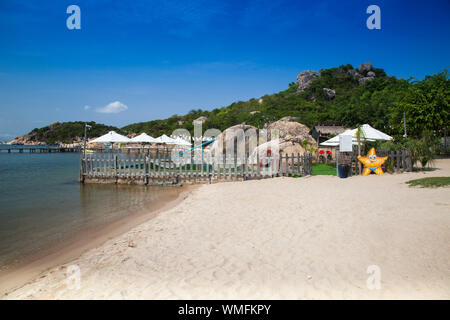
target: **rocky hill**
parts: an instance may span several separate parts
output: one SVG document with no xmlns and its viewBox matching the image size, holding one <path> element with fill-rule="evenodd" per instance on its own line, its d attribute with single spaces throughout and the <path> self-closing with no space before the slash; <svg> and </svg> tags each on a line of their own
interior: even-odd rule
<svg viewBox="0 0 450 320">
<path fill-rule="evenodd" d="M 62 123 L 56 122 L 42 128 L 36 128 L 29 133 L 14 139 L 7 144 L 42 145 L 43 144 L 73 143 L 81 142 L 84 135 L 84 130 L 85 122 L 78 121 L 76 122 L 66 122 Z M 120 132 L 119 128 L 111 126 L 107 126 L 102 124 L 98 124 L 94 122 L 87 122 L 91 127 L 87 133 L 88 138 L 100 136 L 112 130 Z"/>
<path fill-rule="evenodd" d="M 404 111 L 409 110 L 406 114 L 410 129 L 409 133 L 420 135 L 421 130 L 425 129 L 437 132 L 445 129 L 445 124 L 449 122 L 449 102 L 450 90 L 447 70 L 427 77 L 422 81 L 409 81 L 386 75 L 384 70 L 373 66 L 369 61 L 356 68 L 349 64 L 333 68 L 315 71 L 309 70 L 299 73 L 295 82 L 291 82 L 286 90 L 273 94 L 255 98 L 245 101 L 237 101 L 228 106 L 209 110 L 194 109 L 183 115 L 174 115 L 166 119 L 141 122 L 128 125 L 121 129 L 91 122 L 92 128 L 88 133 L 88 137 L 95 137 L 112 130 L 129 135 L 145 132 L 153 137 L 168 134 L 179 128 L 185 128 L 193 134 L 194 122 L 201 123 L 203 130 L 214 128 L 221 130 L 243 123 L 258 128 L 262 128 L 284 117 L 293 117 L 298 122 L 310 128 L 317 122 L 337 122 L 346 127 L 354 127 L 359 124 L 369 123 L 374 127 L 393 136 L 401 136 L 403 132 L 402 120 Z M 67 122 L 65 123 L 56 123 L 40 129 L 35 129 L 27 134 L 12 141 L 26 144 L 68 142 L 80 141 L 84 131 L 84 122 Z"/>
<path fill-rule="evenodd" d="M 394 77 L 388 77 L 382 69 L 375 68 L 370 62 L 361 64 L 357 69 L 350 65 L 343 65 L 336 68 L 304 71 L 298 74 L 296 81 L 289 84 L 289 88 L 276 94 L 266 95 L 246 101 L 239 101 L 225 107 L 213 109 L 212 111 L 200 110 L 192 110 L 184 116 L 176 115 L 164 120 L 157 120 L 132 124 L 121 128 L 126 132 L 146 132 L 154 136 L 169 132 L 181 127 L 193 131 L 193 121 L 202 121 L 203 129 L 214 128 L 222 130 L 241 123 L 245 123 L 262 129 L 267 124 L 288 116 L 297 117 L 299 122 L 310 127 L 317 122 L 330 121 L 339 122 L 348 127 L 361 123 L 369 122 L 383 130 L 388 125 L 387 116 L 389 106 L 398 99 L 401 98 L 401 94 L 393 95 L 386 95 L 379 101 L 370 101 L 376 92 L 386 90 L 393 91 L 397 93 L 408 88 L 409 84 L 404 80 L 399 80 Z M 367 110 L 356 110 L 363 105 L 370 109 L 377 109 L 377 119 Z"/>
</svg>

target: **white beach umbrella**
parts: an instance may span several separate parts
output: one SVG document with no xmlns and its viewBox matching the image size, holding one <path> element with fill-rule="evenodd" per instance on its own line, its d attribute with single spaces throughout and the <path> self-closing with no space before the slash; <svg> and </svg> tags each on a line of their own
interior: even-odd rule
<svg viewBox="0 0 450 320">
<path fill-rule="evenodd" d="M 164 134 L 163 135 L 155 139 L 156 141 L 154 142 L 158 143 L 171 144 L 175 144 L 175 139 L 173 139 Z"/>
<path fill-rule="evenodd" d="M 145 133 L 143 133 L 131 139 L 131 142 L 142 143 L 153 143 L 157 142 L 157 139 L 154 138 Z"/>
<path fill-rule="evenodd" d="M 322 146 L 339 146 L 340 140 L 339 142 L 340 138 L 338 138 L 342 135 L 352 135 L 349 133 L 353 130 L 349 129 L 344 132 L 322 143 L 319 144 Z M 356 138 L 352 138 L 352 143 L 353 145 L 357 145 L 357 140 Z"/>
<path fill-rule="evenodd" d="M 114 131 L 111 131 L 106 134 L 102 136 L 91 141 L 89 142 L 92 143 L 123 143 L 132 142 L 130 141 L 132 140 L 127 137 L 119 134 Z"/>
<path fill-rule="evenodd" d="M 174 144 L 178 145 L 187 146 L 191 146 L 191 143 L 185 140 L 180 137 L 177 137 L 175 140 Z"/>
<path fill-rule="evenodd" d="M 392 137 L 374 128 L 367 124 L 361 126 L 362 135 L 361 133 L 361 139 L 366 141 L 385 140 L 392 140 Z M 322 146 L 339 146 L 339 136 L 344 135 L 352 135 L 352 144 L 357 146 L 357 139 L 356 135 L 357 129 L 350 129 L 320 144 Z"/>
<path fill-rule="evenodd" d="M 365 124 L 361 126 L 362 135 L 362 139 L 371 140 L 390 140 L 394 139 L 390 136 L 372 127 L 368 124 Z M 357 129 L 352 129 L 353 130 L 349 130 L 349 132 L 345 132 L 342 134 L 352 135 L 356 139 L 356 135 Z"/>
</svg>

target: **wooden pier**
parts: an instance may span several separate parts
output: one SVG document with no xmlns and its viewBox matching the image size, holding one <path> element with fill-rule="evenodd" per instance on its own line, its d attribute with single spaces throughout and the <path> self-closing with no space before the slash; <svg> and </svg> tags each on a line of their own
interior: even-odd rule
<svg viewBox="0 0 450 320">
<path fill-rule="evenodd" d="M 80 152 L 82 148 L 78 147 L 61 147 L 57 146 L 53 147 L 38 147 L 28 146 L 24 147 L 16 146 L 12 146 L 10 147 L 4 147 L 0 148 L 0 152 L 15 153 L 51 153 L 70 152 L 74 153 L 75 152 Z"/>
<path fill-rule="evenodd" d="M 310 175 L 312 171 L 312 153 L 298 154 L 281 154 L 277 157 L 268 157 L 251 159 L 246 157 L 243 161 L 239 161 L 236 156 L 232 157 L 223 157 L 219 160 L 211 161 L 202 155 L 196 157 L 192 154 L 182 160 L 174 157 L 169 153 L 146 154 L 94 153 L 80 157 L 80 183 L 105 183 L 128 184 L 160 185 L 190 183 L 211 183 L 221 181 L 238 181 L 269 178 L 280 176 L 303 176 Z"/>
</svg>

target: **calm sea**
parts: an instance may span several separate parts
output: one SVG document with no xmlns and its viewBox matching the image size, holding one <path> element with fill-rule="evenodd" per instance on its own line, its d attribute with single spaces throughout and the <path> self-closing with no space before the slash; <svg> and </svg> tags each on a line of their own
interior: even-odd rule
<svg viewBox="0 0 450 320">
<path fill-rule="evenodd" d="M 147 212 L 157 202 L 175 199 L 179 191 L 172 188 L 118 185 L 92 184 L 80 185 L 78 182 L 80 154 L 74 153 L 31 153 L 8 153 L 4 151 L 0 153 L 0 271 L 5 270 L 16 264 L 24 262 L 29 258 L 65 241 L 67 242 L 81 232 L 102 227 L 119 219 L 132 215 Z"/>
</svg>

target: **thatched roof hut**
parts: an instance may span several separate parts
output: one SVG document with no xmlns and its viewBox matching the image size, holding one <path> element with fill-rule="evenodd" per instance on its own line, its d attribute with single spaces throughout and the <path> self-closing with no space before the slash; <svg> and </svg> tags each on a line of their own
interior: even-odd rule
<svg viewBox="0 0 450 320">
<path fill-rule="evenodd" d="M 315 125 L 312 129 L 310 133 L 318 143 L 319 144 L 333 137 L 342 133 L 347 129 L 341 125 L 337 123 L 331 122 L 326 122 L 324 123 L 319 123 Z"/>
</svg>

